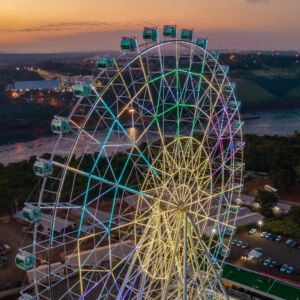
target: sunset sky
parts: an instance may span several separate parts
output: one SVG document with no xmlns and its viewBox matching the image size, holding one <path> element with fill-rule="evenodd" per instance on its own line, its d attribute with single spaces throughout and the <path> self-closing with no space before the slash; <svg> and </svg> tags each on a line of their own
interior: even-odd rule
<svg viewBox="0 0 300 300">
<path fill-rule="evenodd" d="M 193 27 L 198 36 L 209 36 L 209 44 L 211 48 L 231 49 L 274 49 L 278 50 L 291 49 L 300 50 L 300 0 L 0 0 L 0 52 L 55 52 L 118 49 L 120 35 L 135 35 L 140 39 L 142 27 L 150 25 L 155 25 L 159 27 L 172 22 L 180 27 Z"/>
</svg>

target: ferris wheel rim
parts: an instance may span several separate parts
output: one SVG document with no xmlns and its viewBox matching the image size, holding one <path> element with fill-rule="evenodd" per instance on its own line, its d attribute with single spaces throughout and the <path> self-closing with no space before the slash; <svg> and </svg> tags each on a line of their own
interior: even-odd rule
<svg viewBox="0 0 300 300">
<path fill-rule="evenodd" d="M 105 92 L 109 87 L 110 86 L 112 81 L 117 77 L 119 73 L 126 69 L 132 62 L 136 60 L 144 54 L 153 49 L 160 46 L 161 45 L 174 43 L 175 41 L 176 45 L 179 42 L 185 44 L 192 45 L 200 48 L 205 51 L 203 52 L 208 54 L 211 55 L 207 50 L 199 46 L 194 43 L 189 41 L 179 40 L 169 40 L 167 41 L 160 41 L 154 45 L 149 48 L 147 48 L 141 52 L 140 52 L 121 69 L 119 70 L 113 78 L 111 78 L 109 82 L 103 91 L 102 90 L 100 94 L 97 94 L 97 103 L 99 102 L 101 97 L 105 94 Z M 56 143 L 53 151 L 51 155 L 51 159 L 53 159 L 55 155 L 56 147 L 60 142 L 62 138 L 62 135 L 60 135 Z M 78 139 L 75 140 L 72 148 L 73 150 L 76 146 L 82 133 L 82 130 L 80 130 L 77 135 Z M 61 182 L 64 182 L 67 170 L 67 168 L 64 168 L 64 174 L 62 178 L 61 177 Z M 224 76 L 224 81 L 222 82 L 225 82 L 225 80 L 229 81 L 229 80 L 226 73 Z M 57 196 L 55 203 L 55 205 L 57 205 L 59 201 L 59 197 Z M 94 110 L 97 105 L 96 103 L 91 110 L 91 112 Z M 86 120 L 85 124 L 89 118 L 88 114 L 85 119 Z M 39 199 L 39 204 L 42 203 L 42 199 L 43 198 Z M 73 154 L 70 154 L 67 158 L 72 157 Z M 55 213 L 53 216 L 53 223 L 55 218 L 55 217 Z M 43 183 L 48 179 L 46 178 L 45 177 Z M 72 114 L 70 114 L 70 119 L 72 116 Z M 83 129 L 85 125 L 80 128 Z M 213 60 L 215 58 L 211 56 Z M 42 192 L 40 196 L 41 198 L 42 196 Z M 61 186 L 60 190 L 60 192 L 62 188 Z M 49 268 L 49 273 L 51 272 Z"/>
</svg>

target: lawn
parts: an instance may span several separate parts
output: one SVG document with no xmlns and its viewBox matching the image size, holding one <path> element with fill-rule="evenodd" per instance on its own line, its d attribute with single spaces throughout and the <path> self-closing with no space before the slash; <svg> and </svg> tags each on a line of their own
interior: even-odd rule
<svg viewBox="0 0 300 300">
<path fill-rule="evenodd" d="M 242 268 L 229 264 L 225 264 L 223 268 L 223 278 L 226 282 L 226 279 L 241 285 L 246 286 L 260 292 L 277 297 L 284 299 L 290 300 L 294 300 L 299 299 L 300 288 L 296 286 L 272 278 L 258 273 L 253 271 Z"/>
</svg>

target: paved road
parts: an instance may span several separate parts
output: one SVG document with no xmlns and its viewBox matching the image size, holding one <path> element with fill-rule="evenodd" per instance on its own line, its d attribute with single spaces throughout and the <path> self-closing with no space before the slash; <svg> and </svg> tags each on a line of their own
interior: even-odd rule
<svg viewBox="0 0 300 300">
<path fill-rule="evenodd" d="M 249 245 L 247 249 L 242 249 L 239 247 L 231 246 L 231 257 L 227 261 L 244 267 L 252 269 L 259 272 L 265 272 L 278 277 L 284 278 L 288 280 L 300 282 L 300 275 L 293 274 L 291 275 L 281 273 L 277 268 L 272 269 L 268 267 L 264 267 L 258 260 L 249 261 L 245 261 L 241 260 L 241 256 L 246 255 L 252 249 L 256 247 L 262 248 L 264 252 L 262 258 L 266 258 L 270 257 L 274 260 L 281 264 L 285 263 L 292 266 L 296 269 L 300 270 L 300 249 L 293 248 L 285 244 L 286 238 L 283 238 L 283 241 L 279 242 L 271 241 L 260 237 L 260 233 L 258 231 L 255 235 L 250 235 L 246 232 L 237 234 L 234 238 L 248 243 Z"/>
</svg>

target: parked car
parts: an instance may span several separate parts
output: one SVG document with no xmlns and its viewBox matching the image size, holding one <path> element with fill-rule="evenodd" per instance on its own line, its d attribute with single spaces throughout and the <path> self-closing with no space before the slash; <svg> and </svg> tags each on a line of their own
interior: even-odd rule
<svg viewBox="0 0 300 300">
<path fill-rule="evenodd" d="M 230 255 L 230 250 L 228 249 L 229 250 L 224 249 L 222 250 L 220 255 L 222 256 L 220 257 L 228 258 Z"/>
<path fill-rule="evenodd" d="M 0 259 L 0 269 L 4 268 L 8 263 L 8 258 L 5 256 L 1 256 Z"/>
<path fill-rule="evenodd" d="M 244 243 L 240 240 L 238 242 L 237 240 L 236 246 L 239 247 Z"/>
<path fill-rule="evenodd" d="M 272 233 L 268 233 L 265 237 L 267 239 L 271 239 L 273 237 Z"/>
<path fill-rule="evenodd" d="M 280 242 L 282 240 L 282 236 L 281 235 L 277 235 L 275 240 L 276 242 Z"/>
<path fill-rule="evenodd" d="M 286 270 L 290 267 L 286 264 L 282 264 L 280 268 L 280 272 L 286 272 Z"/>
<path fill-rule="evenodd" d="M 233 240 L 232 240 L 231 244 L 234 245 L 236 245 L 238 241 L 239 240 L 235 239 Z"/>
<path fill-rule="evenodd" d="M 268 258 L 263 260 L 263 264 L 264 266 L 268 266 L 271 262 L 271 258 Z"/>
<path fill-rule="evenodd" d="M 264 238 L 268 233 L 266 232 L 262 232 L 260 235 L 260 237 Z"/>
<path fill-rule="evenodd" d="M 248 243 L 247 242 L 243 242 L 245 243 L 242 243 L 241 247 L 242 249 L 246 249 L 248 247 Z"/>
<path fill-rule="evenodd" d="M 294 241 L 292 239 L 288 239 L 286 242 L 287 245 L 291 245 Z"/>
<path fill-rule="evenodd" d="M 277 266 L 277 262 L 275 261 L 271 261 L 271 262 L 268 266 L 271 268 L 273 268 Z"/>
<path fill-rule="evenodd" d="M 289 266 L 286 270 L 286 274 L 292 274 L 294 272 L 294 268 L 291 266 Z"/>
<path fill-rule="evenodd" d="M 7 252 L 7 253 L 10 252 L 11 248 L 7 243 L 6 245 L 5 243 L 4 248 Z"/>
<path fill-rule="evenodd" d="M 255 234 L 257 230 L 256 228 L 253 228 L 249 230 L 248 233 L 249 234 Z"/>
</svg>

